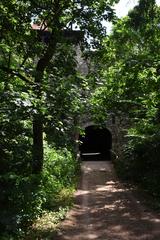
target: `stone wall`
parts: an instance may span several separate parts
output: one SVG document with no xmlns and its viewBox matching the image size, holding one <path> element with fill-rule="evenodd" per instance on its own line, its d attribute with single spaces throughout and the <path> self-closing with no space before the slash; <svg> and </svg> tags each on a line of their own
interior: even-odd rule
<svg viewBox="0 0 160 240">
<path fill-rule="evenodd" d="M 129 126 L 127 117 L 125 116 L 116 116 L 112 114 L 110 114 L 108 118 L 103 124 L 103 126 L 109 130 L 112 136 L 112 158 L 115 159 L 119 158 L 121 156 L 123 147 L 126 141 L 126 131 Z M 90 118 L 92 117 L 84 116 L 83 117 L 80 122 L 80 126 L 83 130 L 84 129 L 89 126 L 94 125 L 98 125 Z"/>
<path fill-rule="evenodd" d="M 111 113 L 110 112 L 108 119 L 103 123 L 102 123 L 110 132 L 112 136 L 112 154 L 113 158 L 117 158 L 121 156 L 123 147 L 126 141 L 126 136 L 125 138 L 126 132 L 126 130 L 129 126 L 129 122 L 127 116 L 118 115 Z M 83 58 L 80 46 L 80 42 L 78 42 L 78 43 L 74 45 L 76 51 L 77 71 L 79 71 L 82 75 L 86 76 L 88 74 L 90 67 L 90 61 L 86 59 Z M 86 116 L 86 115 L 82 117 L 80 121 L 78 119 L 77 121 L 82 129 L 84 129 L 89 126 L 93 125 L 97 125 L 94 121 L 91 116 Z M 76 130 L 76 134 L 75 132 L 77 142 L 78 142 L 79 136 L 79 134 Z M 77 143 L 76 146 L 76 152 L 78 152 L 79 147 Z M 92 71 L 94 69 L 93 67 Z"/>
</svg>

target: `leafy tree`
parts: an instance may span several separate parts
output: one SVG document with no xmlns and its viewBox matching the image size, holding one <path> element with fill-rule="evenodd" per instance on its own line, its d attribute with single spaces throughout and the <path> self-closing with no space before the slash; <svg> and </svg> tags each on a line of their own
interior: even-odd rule
<svg viewBox="0 0 160 240">
<path fill-rule="evenodd" d="M 0 2 L 0 28 L 1 28 L 0 39 L 0 130 L 2 137 L 0 137 L 0 143 L 1 147 L 0 152 L 1 157 L 0 184 L 2 194 L 0 198 L 1 212 L 0 223 L 0 231 L 19 232 L 41 213 L 42 209 L 52 206 L 58 207 L 59 195 L 63 188 L 73 187 L 74 177 L 77 167 L 73 157 L 73 142 L 74 134 L 77 129 L 77 124 L 79 116 L 84 110 L 87 100 L 86 91 L 89 96 L 89 89 L 91 81 L 93 91 L 94 83 L 87 76 L 83 76 L 78 69 L 76 56 L 78 52 L 87 50 L 101 47 L 102 39 L 106 35 L 105 28 L 102 23 L 103 20 L 112 20 L 114 17 L 114 12 L 111 6 L 116 0 L 101 1 L 85 0 L 71 0 L 67 1 L 61 0 L 46 1 L 40 0 L 17 1 L 13 0 L 5 1 Z M 49 147 L 43 146 L 44 139 L 49 143 Z M 72 29 L 76 29 L 74 39 Z M 43 150 L 45 154 L 45 162 L 43 159 Z M 61 200 L 64 204 L 67 200 L 67 195 L 65 200 Z M 13 237 L 7 236 L 7 240 Z"/>
<path fill-rule="evenodd" d="M 156 6 L 155 1 L 150 1 L 142 0 L 126 17 L 118 20 L 114 26 L 112 33 L 104 41 L 104 49 L 99 53 L 99 57 L 102 61 L 99 69 L 102 85 L 99 86 L 92 95 L 91 102 L 92 110 L 97 118 L 101 119 L 106 117 L 109 111 L 113 112 L 117 115 L 122 116 L 129 117 L 131 121 L 131 126 L 127 133 L 128 141 L 124 149 L 123 155 L 117 162 L 118 169 L 122 177 L 134 181 L 134 183 L 139 184 L 153 196 L 160 196 L 159 190 L 156 184 L 160 181 L 158 172 L 160 168 L 159 163 L 160 152 L 159 151 L 160 129 L 160 120 L 159 115 L 160 97 L 159 90 L 160 86 L 159 63 L 159 54 L 160 44 L 159 46 L 160 32 L 159 25 L 160 19 L 159 14 L 160 8 Z"/>
<path fill-rule="evenodd" d="M 44 108 L 44 86 L 47 85 L 47 80 L 53 72 L 51 72 L 49 67 L 59 47 L 59 45 L 65 42 L 63 33 L 64 29 L 68 29 L 72 27 L 72 25 L 76 26 L 82 31 L 84 31 L 84 35 L 86 38 L 90 37 L 90 45 L 87 41 L 83 41 L 89 46 L 96 47 L 100 45 L 102 38 L 105 34 L 105 29 L 101 22 L 104 20 L 112 20 L 114 16 L 114 13 L 110 5 L 117 1 L 101 1 L 97 2 L 93 1 L 83 1 L 71 0 L 67 2 L 63 0 L 45 1 L 17 1 L 12 0 L 8 1 L 3 1 L 0 6 L 1 21 L 0 23 L 2 31 L 1 34 L 1 60 L 0 69 L 4 77 L 3 82 L 6 89 L 11 79 L 17 81 L 25 88 L 25 92 L 30 92 L 32 94 L 34 101 L 32 102 L 33 136 L 33 160 L 32 169 L 33 173 L 37 173 L 42 170 L 43 162 L 43 133 L 44 115 L 42 105 Z M 32 21 L 40 26 L 39 31 L 33 31 L 31 27 L 31 21 Z M 49 33 L 47 42 L 45 45 L 40 39 L 45 36 L 47 30 Z M 65 74 L 61 72 L 61 76 L 65 78 Z M 53 80 L 57 81 L 54 77 L 53 75 Z"/>
<path fill-rule="evenodd" d="M 158 24 L 159 22 L 159 8 L 153 5 L 145 11 L 146 15 L 145 16 L 146 20 L 142 30 L 137 24 L 135 28 L 133 25 L 135 18 L 135 12 L 140 19 L 141 17 L 141 9 L 143 5 L 139 4 L 128 16 L 122 19 L 118 20 L 114 27 L 113 32 L 104 42 L 104 46 L 105 50 L 100 53 L 100 58 L 102 59 L 101 68 L 101 77 L 103 84 L 95 92 L 92 100 L 93 110 L 96 111 L 96 104 L 98 108 L 101 103 L 102 115 L 104 111 L 103 106 L 109 110 L 116 111 L 118 109 L 124 112 L 128 109 L 132 117 L 142 117 L 142 114 L 149 114 L 149 108 L 153 114 L 158 111 L 157 102 L 159 98 L 159 93 L 157 90 L 159 87 L 159 76 L 157 72 L 159 68 L 159 35 L 160 33 Z M 151 22 L 150 19 L 150 11 L 154 13 Z M 149 13 L 146 12 L 150 10 Z"/>
</svg>

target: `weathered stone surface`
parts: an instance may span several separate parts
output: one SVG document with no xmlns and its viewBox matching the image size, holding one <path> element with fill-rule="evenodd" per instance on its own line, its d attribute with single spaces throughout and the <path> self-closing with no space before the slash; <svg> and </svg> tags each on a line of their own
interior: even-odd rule
<svg viewBox="0 0 160 240">
<path fill-rule="evenodd" d="M 126 137 L 125 137 L 127 130 L 127 129 L 129 126 L 129 121 L 126 116 L 118 116 L 118 117 L 112 114 L 110 114 L 108 118 L 103 124 L 104 127 L 109 130 L 112 136 L 112 150 L 111 152 L 112 156 L 113 161 L 121 156 L 123 147 L 126 141 Z M 80 122 L 80 125 L 82 129 L 84 129 L 89 126 L 95 125 L 99 126 L 92 120 L 92 118 L 88 116 L 83 116 L 83 117 Z"/>
</svg>

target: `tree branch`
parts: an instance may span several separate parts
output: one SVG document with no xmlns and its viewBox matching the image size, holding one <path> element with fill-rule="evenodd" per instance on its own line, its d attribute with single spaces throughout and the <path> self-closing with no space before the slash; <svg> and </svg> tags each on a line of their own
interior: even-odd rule
<svg viewBox="0 0 160 240">
<path fill-rule="evenodd" d="M 8 68 L 4 66 L 0 66 L 0 70 L 4 71 L 5 72 L 14 76 L 17 76 L 18 77 L 25 82 L 30 84 L 33 85 L 35 84 L 32 82 L 20 73 L 17 71 L 13 69 Z"/>
</svg>

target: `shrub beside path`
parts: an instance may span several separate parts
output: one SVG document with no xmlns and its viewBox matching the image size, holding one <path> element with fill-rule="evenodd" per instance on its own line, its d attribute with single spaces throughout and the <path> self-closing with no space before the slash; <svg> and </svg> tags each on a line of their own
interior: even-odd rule
<svg viewBox="0 0 160 240">
<path fill-rule="evenodd" d="M 61 224 L 57 235 L 56 240 L 133 240 L 160 240 L 160 217 L 142 205 L 142 203 L 134 197 L 130 189 L 128 189 L 119 182 L 111 162 L 93 162 L 82 162 L 82 171 L 80 184 L 76 193 L 75 194 L 75 204 L 72 210 L 68 214 L 66 218 Z"/>
</svg>

